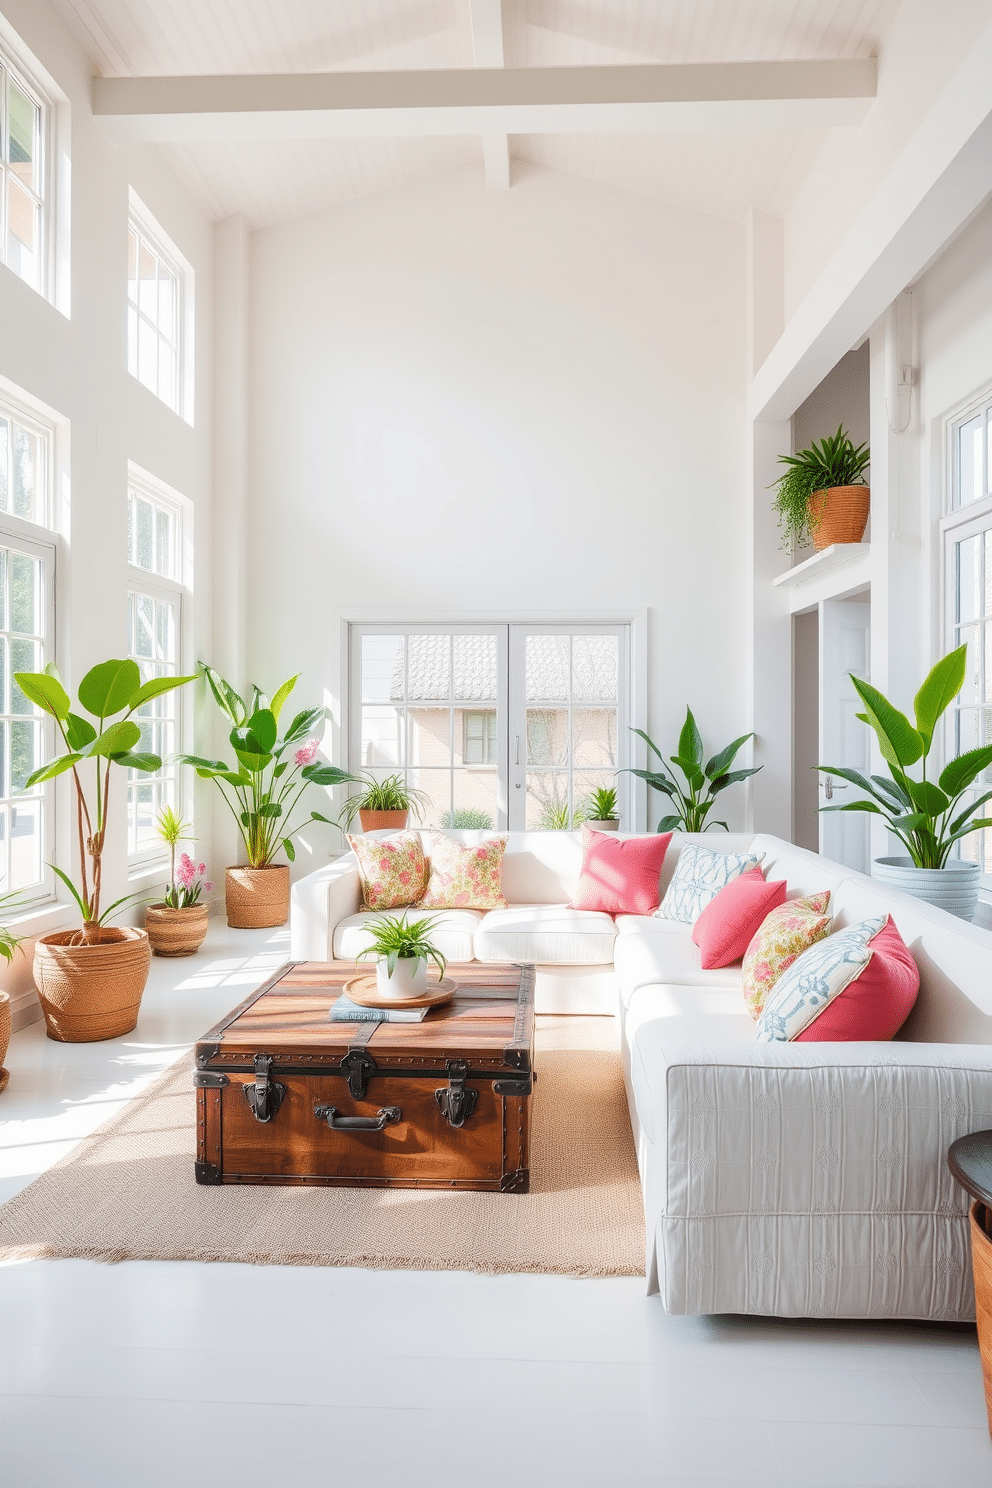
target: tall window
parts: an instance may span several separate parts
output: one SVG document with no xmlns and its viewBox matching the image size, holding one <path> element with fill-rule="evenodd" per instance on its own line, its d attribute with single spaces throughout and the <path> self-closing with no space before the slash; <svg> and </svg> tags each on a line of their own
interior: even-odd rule
<svg viewBox="0 0 992 1488">
<path fill-rule="evenodd" d="M 17 671 L 41 671 L 51 658 L 54 552 L 51 546 L 8 537 L 0 529 L 0 695 L 0 889 L 42 894 L 51 889 L 48 862 L 52 856 L 51 785 L 41 785 L 25 792 L 26 779 L 51 755 L 51 726 L 41 711 L 28 701 L 13 677 Z"/>
<path fill-rule="evenodd" d="M 948 716 L 948 756 L 992 743 L 992 485 L 990 479 L 992 448 L 992 392 L 948 424 L 948 516 L 944 519 L 945 635 L 947 647 L 968 645 L 968 666 L 964 685 Z M 963 838 L 959 848 L 964 859 L 981 863 L 986 883 L 992 885 L 992 831 L 982 831 Z M 992 771 L 975 783 L 972 798 L 992 788 Z"/>
<path fill-rule="evenodd" d="M 128 232 L 128 366 L 130 373 L 174 411 L 183 413 L 183 351 L 187 272 L 177 251 L 145 215 L 132 206 Z"/>
<path fill-rule="evenodd" d="M 46 137 L 49 131 L 51 108 L 13 60 L 0 49 L 0 260 L 39 292 L 45 290 L 45 207 Z"/>
<path fill-rule="evenodd" d="M 26 412 L 0 401 L 0 513 L 7 513 L 39 525 L 47 525 L 49 517 L 47 496 L 50 488 L 51 431 Z"/>
<path fill-rule="evenodd" d="M 617 785 L 625 820 L 630 818 L 626 775 L 629 701 L 628 626 L 352 626 L 351 683 L 351 765 L 380 777 L 396 773 L 425 795 L 424 823 L 442 827 L 566 828 L 582 820 L 594 787 Z"/>
<path fill-rule="evenodd" d="M 128 492 L 128 531 L 130 578 L 127 600 L 128 654 L 139 666 L 142 680 L 180 674 L 184 588 L 182 580 L 182 506 L 148 486 L 132 482 Z M 128 771 L 128 850 L 132 863 L 161 858 L 164 849 L 155 827 L 158 816 L 165 805 L 180 809 L 179 776 L 174 757 L 179 747 L 180 695 L 172 691 L 146 703 L 135 716 L 143 737 L 135 749 L 160 755 L 164 764 L 155 774 Z"/>
</svg>

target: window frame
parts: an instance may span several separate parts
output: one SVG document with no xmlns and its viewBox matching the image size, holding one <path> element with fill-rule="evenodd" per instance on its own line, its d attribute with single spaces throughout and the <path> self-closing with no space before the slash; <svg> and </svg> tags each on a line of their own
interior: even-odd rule
<svg viewBox="0 0 992 1488">
<path fill-rule="evenodd" d="M 34 519 L 22 517 L 15 513 L 0 510 L 0 521 L 11 520 L 24 526 L 26 536 L 32 530 L 50 533 L 56 528 L 53 504 L 56 429 L 31 409 L 30 405 L 0 386 L 0 418 L 15 422 L 26 428 L 41 441 L 43 468 L 35 485 L 41 487 L 41 498 L 36 504 L 36 515 Z M 13 444 L 10 440 L 8 454 Z"/>
<path fill-rule="evenodd" d="M 137 335 L 135 341 L 135 368 L 131 366 L 130 333 L 127 329 L 127 373 L 155 399 L 189 424 L 193 425 L 193 351 L 195 328 L 195 278 L 192 266 L 133 190 L 129 190 L 128 235 L 133 231 L 138 235 L 138 255 L 142 239 L 159 261 L 176 276 L 177 288 L 176 323 L 176 364 L 175 403 L 169 402 L 158 390 L 158 375 L 155 391 L 140 380 L 137 369 Z M 140 308 L 140 291 L 137 300 L 132 302 L 129 291 L 130 279 L 125 277 L 126 316 L 134 308 L 139 327 L 142 319 L 152 326 L 156 336 L 156 346 L 163 337 L 160 328 Z"/>
<path fill-rule="evenodd" d="M 52 303 L 55 298 L 55 203 L 57 194 L 54 164 L 55 152 L 53 145 L 56 130 L 57 102 L 39 81 L 35 69 L 0 29 L 0 75 L 6 75 L 0 82 L 0 141 L 9 141 L 9 114 L 7 80 L 10 76 L 39 109 L 38 145 L 38 191 L 27 190 L 38 206 L 38 283 L 31 283 L 9 266 L 7 259 L 7 201 L 6 180 L 9 164 L 0 151 L 0 263 L 30 288 Z"/>
<path fill-rule="evenodd" d="M 992 386 L 992 382 L 945 415 L 943 421 L 943 515 L 939 521 L 942 655 L 958 644 L 956 547 L 959 543 L 992 531 L 992 449 Z M 982 456 L 986 495 L 963 505 L 957 499 L 960 481 L 960 430 L 977 416 L 983 416 Z M 957 722 L 960 709 L 956 704 L 945 717 L 940 740 L 944 762 L 958 753 Z M 986 631 L 992 620 L 991 607 L 972 622 L 979 627 L 980 643 L 978 663 L 980 677 L 985 678 Z M 979 880 L 983 889 L 992 891 L 992 870 L 985 871 L 984 865 L 987 861 L 986 832 L 983 828 L 980 838 L 982 872 Z M 991 698 L 965 705 L 992 715 Z M 992 786 L 992 772 L 988 778 L 971 789 L 974 795 Z M 974 839 L 967 838 L 956 844 L 955 855 L 962 856 L 962 844 Z M 990 736 L 982 741 L 992 744 L 992 730 Z"/>
<path fill-rule="evenodd" d="M 174 522 L 172 552 L 174 576 L 170 577 L 132 563 L 130 545 L 126 556 L 125 623 L 127 628 L 127 607 L 131 595 L 141 595 L 174 604 L 176 608 L 176 676 L 185 675 L 187 659 L 192 653 L 192 566 L 190 550 L 192 522 L 192 506 L 187 499 L 133 464 L 128 464 L 127 499 L 129 504 L 133 494 L 169 511 Z M 150 775 L 127 781 L 125 821 L 129 878 L 134 878 L 168 864 L 169 854 L 166 845 L 160 841 L 132 852 L 131 790 L 144 781 L 162 779 L 161 771 Z M 184 702 L 184 689 L 165 696 L 175 698 L 175 745 L 177 753 L 189 752 L 190 713 Z M 175 769 L 176 795 L 175 810 L 188 820 L 193 832 L 193 799 L 188 773 L 180 764 Z M 126 640 L 130 656 L 130 634 Z"/>
</svg>

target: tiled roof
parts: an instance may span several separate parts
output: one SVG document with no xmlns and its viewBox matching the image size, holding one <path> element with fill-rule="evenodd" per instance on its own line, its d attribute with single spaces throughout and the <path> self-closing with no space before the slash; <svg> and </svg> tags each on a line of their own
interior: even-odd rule
<svg viewBox="0 0 992 1488">
<path fill-rule="evenodd" d="M 449 697 L 449 667 L 452 672 L 452 695 L 456 701 L 495 704 L 497 693 L 497 643 L 492 635 L 457 634 L 453 637 L 442 633 L 408 636 L 408 700 L 412 703 L 445 702 Z M 617 637 L 610 635 L 579 635 L 573 641 L 573 702 L 600 704 L 617 701 Z M 527 638 L 527 699 L 534 702 L 567 701 L 568 693 L 569 636 L 534 633 Z M 393 668 L 390 697 L 397 702 L 403 698 L 403 661 L 400 653 Z"/>
</svg>

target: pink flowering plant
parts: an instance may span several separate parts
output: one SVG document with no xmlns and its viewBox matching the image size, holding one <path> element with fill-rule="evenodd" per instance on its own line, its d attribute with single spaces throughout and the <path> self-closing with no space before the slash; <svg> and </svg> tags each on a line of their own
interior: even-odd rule
<svg viewBox="0 0 992 1488">
<path fill-rule="evenodd" d="M 292 862 L 296 858 L 292 838 L 313 820 L 330 824 L 329 818 L 313 808 L 305 816 L 299 800 L 309 784 L 328 787 L 353 779 L 338 767 L 317 762 L 320 732 L 328 713 L 323 706 L 296 713 L 280 738 L 279 723 L 282 710 L 298 679 L 298 675 L 285 682 L 270 699 L 255 686 L 245 700 L 215 670 L 201 663 L 200 670 L 221 710 L 233 725 L 229 737 L 236 764 L 190 755 L 179 756 L 203 778 L 215 780 L 238 825 L 250 867 L 268 867 L 281 849 Z"/>
<path fill-rule="evenodd" d="M 210 892 L 214 885 L 205 879 L 206 867 L 204 863 L 196 864 L 187 852 L 183 852 L 173 872 L 172 879 L 166 892 L 164 902 L 167 907 L 173 909 L 183 909 L 191 907 L 199 903 L 202 892 Z"/>
</svg>

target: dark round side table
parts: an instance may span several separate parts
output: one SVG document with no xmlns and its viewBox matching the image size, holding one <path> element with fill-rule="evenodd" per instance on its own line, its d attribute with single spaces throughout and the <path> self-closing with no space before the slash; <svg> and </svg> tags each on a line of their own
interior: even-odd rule
<svg viewBox="0 0 992 1488">
<path fill-rule="evenodd" d="M 985 1130 L 959 1138 L 948 1149 L 948 1165 L 951 1172 L 974 1200 L 970 1212 L 972 1256 L 978 1337 L 990 1432 L 992 1436 L 992 1131 Z"/>
</svg>

